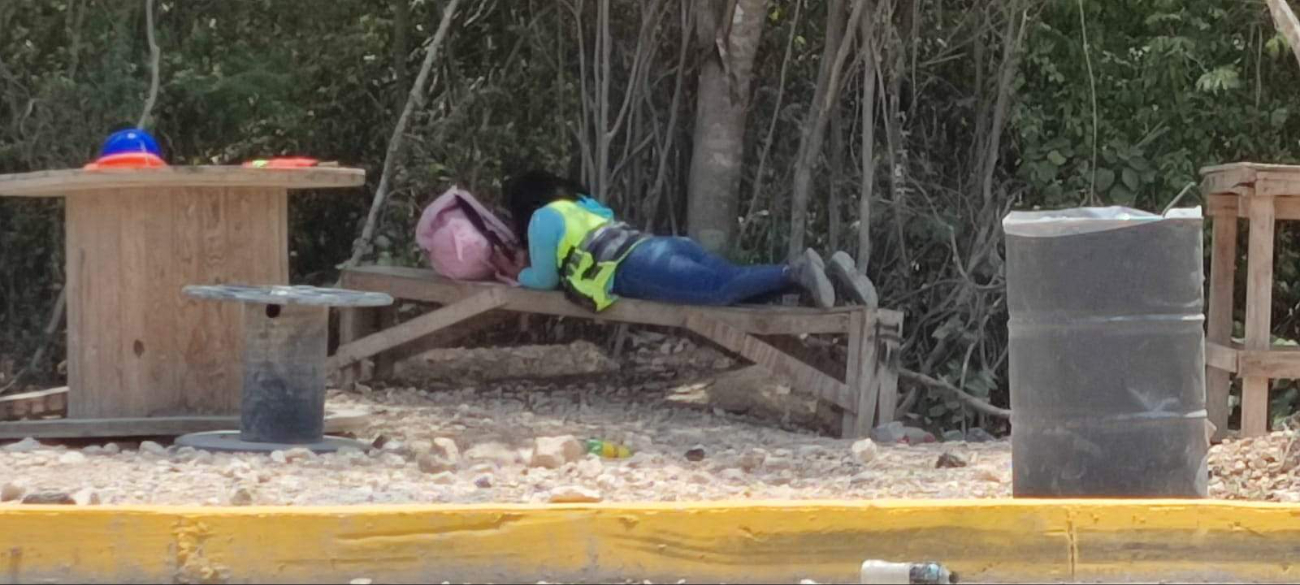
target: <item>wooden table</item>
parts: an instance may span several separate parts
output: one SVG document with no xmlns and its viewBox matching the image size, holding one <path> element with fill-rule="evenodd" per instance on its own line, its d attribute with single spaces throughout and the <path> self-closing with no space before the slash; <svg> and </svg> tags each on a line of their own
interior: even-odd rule
<svg viewBox="0 0 1300 585">
<path fill-rule="evenodd" d="M 68 358 L 68 419 L 0 423 L 0 438 L 33 437 L 168 435 L 227 428 L 239 413 L 244 329 L 239 305 L 205 302 L 182 295 L 182 288 L 194 284 L 288 284 L 288 190 L 358 187 L 364 183 L 364 170 L 351 168 L 259 169 L 225 166 L 184 166 L 159 169 L 86 171 L 79 169 L 0 175 L 0 196 L 65 197 Z"/>
<path fill-rule="evenodd" d="M 1206 343 L 1207 380 L 1207 403 L 1210 419 L 1218 428 L 1218 436 L 1222 437 L 1228 421 L 1230 376 L 1235 374 L 1242 379 L 1242 403 L 1241 426 L 1243 436 L 1258 436 L 1268 433 L 1270 380 L 1300 378 L 1300 348 L 1273 346 L 1271 342 L 1271 319 L 1275 223 L 1279 220 L 1300 220 L 1300 166 L 1267 165 L 1248 163 L 1238 163 L 1204 168 L 1202 190 L 1206 194 L 1208 211 L 1213 227 Z M 1247 219 L 1249 223 L 1248 258 L 1244 342 L 1235 342 L 1232 338 L 1234 302 L 1234 280 L 1237 256 L 1238 219 Z"/>
</svg>

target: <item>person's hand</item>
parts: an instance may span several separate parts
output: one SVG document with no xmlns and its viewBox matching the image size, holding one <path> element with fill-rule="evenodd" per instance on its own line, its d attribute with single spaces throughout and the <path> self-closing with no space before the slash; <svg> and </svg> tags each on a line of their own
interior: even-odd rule
<svg viewBox="0 0 1300 585">
<path fill-rule="evenodd" d="M 526 254 L 520 253 L 516 253 L 516 257 L 513 262 L 503 254 L 499 255 L 493 255 L 492 259 L 493 265 L 500 277 L 507 279 L 512 282 L 516 282 L 522 270 L 526 267 L 528 262 Z"/>
</svg>

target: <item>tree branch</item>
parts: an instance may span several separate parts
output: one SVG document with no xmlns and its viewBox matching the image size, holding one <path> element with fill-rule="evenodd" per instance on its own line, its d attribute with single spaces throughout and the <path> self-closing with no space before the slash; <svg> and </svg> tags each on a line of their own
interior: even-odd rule
<svg viewBox="0 0 1300 585">
<path fill-rule="evenodd" d="M 150 123 L 151 115 L 158 95 L 159 85 L 160 51 L 155 38 L 154 13 L 154 0 L 145 0 L 146 8 L 146 15 L 147 35 L 151 57 L 151 83 L 148 97 L 142 114 L 136 127 L 143 129 Z"/>
<path fill-rule="evenodd" d="M 978 398 L 971 395 L 949 383 L 908 369 L 900 369 L 900 377 L 907 380 L 951 393 L 959 400 L 977 411 L 987 415 L 1005 419 L 1010 419 L 1013 411 L 994 406 Z"/>
<path fill-rule="evenodd" d="M 1267 0 L 1272 17 L 1278 30 L 1286 39 L 1299 63 L 1300 61 L 1300 22 L 1285 0 Z"/>
<path fill-rule="evenodd" d="M 425 85 L 441 45 L 446 37 L 452 20 L 460 0 L 452 0 L 445 9 L 439 27 L 426 49 L 426 55 L 419 73 L 410 90 L 407 101 L 399 118 L 389 142 L 380 181 L 360 238 L 354 243 L 352 256 L 341 266 L 345 268 L 357 265 L 370 247 L 380 212 L 389 194 L 392 172 L 402 152 L 404 133 L 412 112 L 417 105 L 423 107 L 426 97 Z"/>
</svg>

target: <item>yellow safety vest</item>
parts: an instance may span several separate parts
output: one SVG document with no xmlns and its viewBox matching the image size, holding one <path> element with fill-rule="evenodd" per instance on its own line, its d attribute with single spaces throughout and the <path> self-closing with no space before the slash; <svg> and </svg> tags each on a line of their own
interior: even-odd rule
<svg viewBox="0 0 1300 585">
<path fill-rule="evenodd" d="M 611 292 L 614 276 L 618 266 L 636 246 L 647 239 L 645 235 L 620 222 L 616 222 L 590 211 L 573 201 L 560 200 L 546 206 L 559 212 L 564 220 L 564 235 L 558 244 L 557 259 L 561 285 L 569 300 L 596 312 L 604 311 L 618 299 Z"/>
</svg>

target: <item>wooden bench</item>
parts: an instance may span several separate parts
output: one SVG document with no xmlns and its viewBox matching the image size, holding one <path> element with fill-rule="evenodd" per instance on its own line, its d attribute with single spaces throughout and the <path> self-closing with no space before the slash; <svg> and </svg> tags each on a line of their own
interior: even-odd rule
<svg viewBox="0 0 1300 585">
<path fill-rule="evenodd" d="M 714 307 L 688 306 L 624 299 L 598 315 L 569 302 L 561 292 L 532 290 L 491 283 L 469 283 L 442 278 L 431 270 L 395 267 L 369 266 L 344 270 L 340 285 L 346 289 L 387 293 L 397 299 L 440 304 L 441 308 L 391 327 L 381 327 L 377 309 L 346 309 L 341 311 L 340 344 L 328 363 L 328 370 L 342 370 L 345 379 L 357 380 L 363 359 L 392 362 L 450 342 L 500 320 L 507 311 L 686 329 L 789 380 L 794 388 L 835 406 L 842 411 L 842 437 L 863 437 L 876 425 L 894 421 L 903 314 L 892 310 L 846 307 L 829 310 L 776 306 Z M 772 345 L 802 334 L 835 334 L 848 336 L 848 362 L 833 375 Z"/>
</svg>

